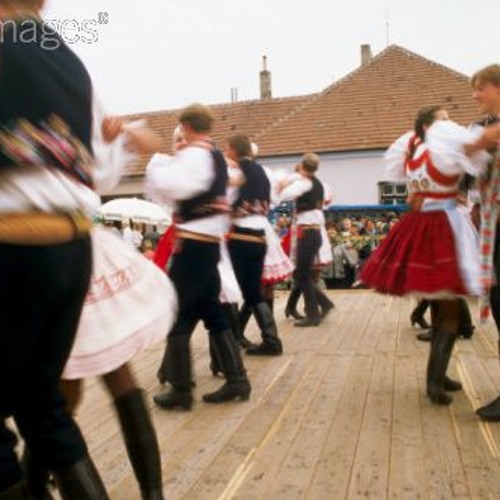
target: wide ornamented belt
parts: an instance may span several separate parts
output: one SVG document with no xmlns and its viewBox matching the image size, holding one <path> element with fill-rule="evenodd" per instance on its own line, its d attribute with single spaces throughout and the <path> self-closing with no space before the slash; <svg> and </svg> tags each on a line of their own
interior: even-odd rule
<svg viewBox="0 0 500 500">
<path fill-rule="evenodd" d="M 81 212 L 77 211 L 72 213 L 54 214 L 41 212 L 19 213 L 12 213 L 0 215 L 0 243 L 25 246 L 39 246 L 54 245 L 66 243 L 83 238 L 88 236 L 92 227 L 92 222 Z"/>
<path fill-rule="evenodd" d="M 321 225 L 319 224 L 298 224 L 298 226 L 296 226 L 302 230 L 319 230 L 321 229 Z"/>
<path fill-rule="evenodd" d="M 266 244 L 266 239 L 264 230 L 257 230 L 235 226 L 231 230 L 227 235 L 227 239 L 234 240 L 249 242 L 253 243 Z"/>
<path fill-rule="evenodd" d="M 181 239 L 187 239 L 207 243 L 220 243 L 221 239 L 220 237 L 190 231 L 177 229 L 175 235 L 176 238 Z"/>
</svg>

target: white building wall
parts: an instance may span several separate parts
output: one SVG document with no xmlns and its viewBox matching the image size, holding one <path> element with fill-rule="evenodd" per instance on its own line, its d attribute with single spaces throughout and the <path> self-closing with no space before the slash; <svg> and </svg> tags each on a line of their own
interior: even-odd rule
<svg viewBox="0 0 500 500">
<path fill-rule="evenodd" d="M 366 152 L 320 154 L 321 160 L 318 177 L 332 188 L 334 205 L 370 205 L 379 203 L 379 196 L 378 183 L 384 180 L 383 165 L 383 151 L 370 151 Z M 291 157 L 269 158 L 262 157 L 258 160 L 265 166 L 275 169 L 285 169 L 292 172 L 300 160 L 300 156 L 289 156 Z"/>
<path fill-rule="evenodd" d="M 370 205 L 379 203 L 378 183 L 384 180 L 382 159 L 384 151 L 366 151 L 368 152 L 334 153 L 320 155 L 321 161 L 318 177 L 330 186 L 334 196 L 333 205 Z M 113 193 L 105 193 L 109 195 L 136 195 L 144 192 L 144 185 L 143 178 L 127 178 L 122 180 Z M 300 160 L 301 156 L 290 156 L 286 157 L 272 158 L 260 157 L 259 162 L 268 167 L 275 169 L 284 169 L 292 172 Z"/>
</svg>

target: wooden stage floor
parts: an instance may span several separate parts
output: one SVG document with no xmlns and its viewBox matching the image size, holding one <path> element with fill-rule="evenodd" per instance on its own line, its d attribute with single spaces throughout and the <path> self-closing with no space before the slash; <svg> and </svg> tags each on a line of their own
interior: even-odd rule
<svg viewBox="0 0 500 500">
<path fill-rule="evenodd" d="M 463 382 L 465 391 L 456 393 L 451 407 L 433 407 L 425 396 L 425 372 L 428 344 L 417 342 L 408 318 L 413 304 L 410 300 L 391 299 L 366 291 L 329 291 L 337 307 L 320 327 L 300 329 L 284 318 L 283 310 L 287 295 L 283 292 L 276 301 L 276 317 L 285 348 L 284 356 L 274 358 L 244 358 L 253 387 L 251 401 L 212 406 L 201 402 L 201 395 L 218 387 L 222 381 L 211 376 L 208 368 L 207 337 L 200 326 L 192 339 L 197 387 L 195 393 L 197 402 L 192 412 L 168 412 L 155 408 L 150 396 L 158 389 L 155 375 L 163 350 L 160 344 L 133 362 L 137 377 L 147 393 L 161 448 L 165 491 L 169 500 L 254 499 L 330 499 L 361 498 L 384 499 L 448 498 L 500 499 L 500 424 L 482 424 L 474 414 L 474 409 L 496 396 L 500 389 L 500 370 L 497 353 L 497 337 L 493 324 L 478 328 L 472 340 L 458 340 L 449 373 Z M 78 416 L 93 456 L 114 500 L 139 499 L 138 493 L 108 396 L 96 381 L 88 381 L 86 395 Z M 252 320 L 247 334 L 257 341 L 257 331 Z"/>
</svg>

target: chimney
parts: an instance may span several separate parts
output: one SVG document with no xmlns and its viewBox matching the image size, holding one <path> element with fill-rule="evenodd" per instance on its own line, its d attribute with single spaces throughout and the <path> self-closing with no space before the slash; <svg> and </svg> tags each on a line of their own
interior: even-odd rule
<svg viewBox="0 0 500 500">
<path fill-rule="evenodd" d="M 267 56 L 263 55 L 263 69 L 260 73 L 260 92 L 262 100 L 267 99 L 272 99 L 271 78 L 271 72 L 267 70 Z"/>
<path fill-rule="evenodd" d="M 372 53 L 370 44 L 365 44 L 361 45 L 361 66 L 364 66 L 370 62 L 372 58 Z"/>
</svg>

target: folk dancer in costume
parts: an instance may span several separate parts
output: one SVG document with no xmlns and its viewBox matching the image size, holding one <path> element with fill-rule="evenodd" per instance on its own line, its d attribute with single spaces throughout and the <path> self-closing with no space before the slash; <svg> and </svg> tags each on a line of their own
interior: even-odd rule
<svg viewBox="0 0 500 500">
<path fill-rule="evenodd" d="M 267 214 L 269 209 L 271 185 L 262 167 L 251 158 L 251 144 L 247 136 L 241 135 L 234 135 L 227 140 L 226 154 L 229 159 L 238 163 L 244 177 L 243 183 L 240 187 L 238 197 L 233 205 L 233 226 L 228 235 L 228 248 L 234 271 L 245 301 L 255 318 L 261 332 L 262 342 L 258 345 L 249 347 L 246 352 L 250 355 L 282 355 L 283 349 L 271 308 L 264 300 L 261 293 L 261 282 L 267 245 L 266 234 Z"/>
<path fill-rule="evenodd" d="M 262 224 L 265 232 L 266 246 L 266 251 L 261 279 L 261 294 L 262 298 L 268 305 L 270 310 L 274 315 L 274 288 L 276 284 L 286 280 L 290 277 L 293 272 L 294 268 L 293 264 L 283 248 L 274 228 L 267 217 L 261 219 Z M 280 203 L 280 198 L 278 190 L 280 183 L 287 174 L 283 171 L 278 171 L 262 166 L 270 184 L 270 201 L 271 207 Z M 244 333 L 249 320 L 252 314 L 252 310 L 246 302 L 244 302 L 239 314 L 239 318 L 241 335 L 245 343 L 244 348 L 251 347 L 251 343 L 244 337 Z M 255 143 L 251 143 L 251 158 L 255 160 L 258 154 L 258 147 Z"/>
<path fill-rule="evenodd" d="M 318 256 L 322 243 L 321 227 L 324 222 L 323 206 L 324 202 L 324 186 L 315 176 L 319 166 L 319 157 L 315 154 L 309 153 L 304 155 L 297 167 L 297 173 L 282 185 L 281 196 L 282 201 L 290 201 L 295 200 L 295 208 L 297 215 L 297 235 L 296 268 L 294 272 L 294 293 L 303 293 L 304 297 L 306 317 L 295 322 L 295 326 L 301 327 L 316 326 L 320 324 L 322 318 L 319 309 L 318 302 L 330 303 L 329 299 L 315 285 L 313 281 L 313 265 Z"/>
<path fill-rule="evenodd" d="M 479 296 L 482 292 L 477 233 L 468 216 L 457 208 L 457 197 L 460 181 L 465 172 L 476 175 L 484 168 L 485 160 L 483 148 L 487 140 L 479 133 L 472 133 L 449 120 L 445 110 L 438 106 L 431 106 L 420 111 L 417 116 L 414 131 L 403 135 L 388 150 L 385 156 L 389 178 L 396 181 L 407 178 L 411 202 L 414 210 L 406 215 L 390 232 L 367 262 L 361 274 L 362 281 L 379 292 L 399 296 L 414 295 L 434 301 L 436 315 L 432 322 L 435 332 L 432 339 L 427 368 L 427 394 L 433 403 L 447 406 L 452 400 L 447 391 L 461 390 L 461 384 L 448 378 L 446 373 L 460 324 L 460 301 L 456 298 L 466 296 Z"/>
<path fill-rule="evenodd" d="M 71 350 L 89 283 L 92 262 L 90 217 L 101 203 L 94 189 L 106 189 L 119 177 L 121 162 L 109 162 L 110 156 L 123 153 L 125 137 L 119 134 L 122 125 L 111 119 L 100 121 L 93 112 L 95 105 L 90 78 L 84 66 L 59 35 L 41 20 L 38 12 L 44 2 L 32 0 L 0 2 L 0 20 L 2 25 L 0 83 L 0 261 L 2 313 L 0 317 L 0 490 L 0 496 L 7 498 L 23 498 L 27 495 L 21 471 L 14 449 L 16 438 L 6 425 L 6 418 L 12 416 L 33 457 L 53 474 L 64 498 L 81 500 L 108 498 L 104 486 L 90 458 L 82 435 L 66 408 L 66 402 L 59 388 L 60 377 Z M 101 148 L 93 139 L 102 131 L 110 146 Z M 140 133 L 136 130 L 135 137 L 129 136 L 130 145 L 140 150 Z M 52 44 L 51 51 L 44 46 L 49 37 Z"/>
<path fill-rule="evenodd" d="M 243 298 L 237 282 L 228 252 L 225 238 L 223 236 L 220 243 L 220 259 L 217 267 L 219 272 L 221 283 L 220 299 L 222 307 L 227 317 L 236 340 L 240 346 L 251 345 L 241 332 L 238 314 L 238 304 Z M 165 232 L 161 239 L 154 257 L 154 263 L 168 274 L 169 262 L 172 256 L 176 237 L 175 222 Z M 236 163 L 226 160 L 228 167 L 228 177 L 227 194 L 228 202 L 231 203 L 236 199 L 238 188 L 241 183 L 241 173 Z M 174 154 L 184 148 L 187 144 L 181 126 L 177 126 L 172 136 Z M 214 376 L 223 371 L 215 354 L 215 348 L 211 337 L 209 334 L 210 356 L 210 368 Z M 157 153 L 150 160 L 150 165 L 161 165 L 170 162 L 170 156 Z M 166 382 L 167 367 L 164 363 L 158 373 L 158 380 L 162 385 Z M 223 235 L 229 231 L 230 219 L 228 215 Z"/>
<path fill-rule="evenodd" d="M 171 385 L 170 390 L 153 396 L 156 404 L 165 409 L 179 407 L 190 409 L 193 401 L 192 392 L 193 381 L 190 353 L 190 338 L 199 320 L 203 320 L 218 351 L 226 382 L 219 390 L 203 396 L 204 402 L 219 403 L 235 399 L 248 400 L 251 390 L 240 352 L 220 303 L 220 279 L 217 267 L 220 257 L 220 239 L 225 228 L 228 211 L 226 188 L 228 178 L 227 165 L 221 152 L 215 148 L 209 137 L 214 119 L 207 107 L 200 105 L 191 105 L 180 114 L 180 120 L 187 145 L 172 157 L 168 164 L 150 164 L 147 173 L 149 189 L 154 199 L 176 202 L 176 244 L 170 267 L 169 274 L 177 291 L 179 303 L 179 313 L 177 321 L 167 337 L 167 344 L 160 371 Z"/>
<path fill-rule="evenodd" d="M 331 242 L 326 229 L 324 216 L 320 227 L 321 235 L 321 246 L 313 266 L 313 280 L 315 287 L 316 298 L 321 312 L 321 318 L 324 319 L 334 307 L 334 303 L 324 294 L 320 291 L 316 284 L 320 278 L 321 270 L 333 262 L 333 254 Z M 305 317 L 297 311 L 297 305 L 302 292 L 300 287 L 293 285 L 285 309 L 285 318 L 291 316 L 298 321 Z M 324 208 L 331 204 L 332 200 L 332 193 L 330 187 L 326 184 L 322 182 L 324 191 Z M 296 247 L 296 240 L 297 232 L 295 223 L 295 230 L 292 229 L 291 237 L 295 241 L 291 244 L 291 248 Z"/>
<path fill-rule="evenodd" d="M 476 124 L 482 127 L 500 128 L 500 65 L 496 64 L 487 67 L 481 70 L 472 77 L 473 97 L 478 102 L 481 112 L 488 116 Z M 495 238 L 493 244 L 493 257 L 494 273 L 496 280 L 490 291 L 490 303 L 492 315 L 496 325 L 499 336 L 500 334 L 500 287 L 498 283 L 500 276 L 500 228 L 497 220 Z M 500 396 L 489 403 L 478 409 L 476 413 L 483 421 L 500 421 Z M 491 157 L 486 178 L 479 181 L 487 189 L 494 175 L 496 170 L 500 169 L 500 148 L 498 142 L 489 149 Z M 481 211 L 485 212 L 487 200 L 483 199 Z M 498 343 L 500 356 L 500 338 Z M 483 213 L 482 222 L 484 220 L 485 213 Z"/>
</svg>

